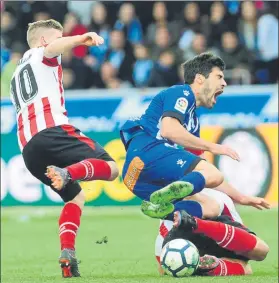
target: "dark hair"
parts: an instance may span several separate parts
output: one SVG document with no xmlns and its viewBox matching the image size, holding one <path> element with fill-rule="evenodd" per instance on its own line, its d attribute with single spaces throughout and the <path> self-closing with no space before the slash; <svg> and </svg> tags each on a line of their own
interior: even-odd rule
<svg viewBox="0 0 279 283">
<path fill-rule="evenodd" d="M 213 67 L 217 67 L 221 69 L 223 71 L 225 68 L 225 64 L 223 60 L 221 58 L 210 53 L 203 53 L 197 56 L 196 56 L 192 59 L 188 60 L 184 63 L 182 65 L 184 72 L 184 78 L 185 84 L 192 84 L 194 81 L 196 74 L 200 74 L 207 78 L 211 72 Z"/>
</svg>

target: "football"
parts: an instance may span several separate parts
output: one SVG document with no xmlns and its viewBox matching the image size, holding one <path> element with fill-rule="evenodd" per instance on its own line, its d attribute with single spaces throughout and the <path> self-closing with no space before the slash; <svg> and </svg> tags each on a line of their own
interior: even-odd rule
<svg viewBox="0 0 279 283">
<path fill-rule="evenodd" d="M 194 273 L 198 266 L 200 258 L 199 253 L 195 245 L 189 241 L 182 239 L 176 239 L 169 242 L 163 247 L 162 252 L 160 258 L 160 263 L 162 267 L 168 275 L 175 277 L 185 277 L 190 276 Z"/>
</svg>

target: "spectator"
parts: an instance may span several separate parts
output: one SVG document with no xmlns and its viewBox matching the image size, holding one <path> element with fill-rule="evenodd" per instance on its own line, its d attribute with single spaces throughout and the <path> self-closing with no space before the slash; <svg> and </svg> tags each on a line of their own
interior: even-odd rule
<svg viewBox="0 0 279 283">
<path fill-rule="evenodd" d="M 171 51 L 165 51 L 163 52 L 162 52 L 157 62 L 155 62 L 154 66 L 151 72 L 149 84 L 150 87 L 160 87 L 171 86 L 178 83 L 179 80 L 177 72 L 177 67 L 175 64 L 175 54 Z"/>
<path fill-rule="evenodd" d="M 14 42 L 19 41 L 21 41 L 22 37 L 19 29 L 17 29 L 17 23 L 16 19 L 13 14 L 7 11 L 3 11 L 1 15 L 1 42 L 6 48 L 10 49 Z"/>
<path fill-rule="evenodd" d="M 96 82 L 96 86 L 99 88 L 114 88 L 112 89 L 129 87 L 133 85 L 131 83 L 127 81 L 123 81 L 119 78 L 117 77 L 118 75 L 118 70 L 109 62 L 105 62 L 101 67 L 100 71 L 100 75 L 97 81 Z"/>
<path fill-rule="evenodd" d="M 128 41 L 133 44 L 136 44 L 141 42 L 143 38 L 142 27 L 140 21 L 136 18 L 134 6 L 130 3 L 123 3 L 120 8 L 119 13 L 119 18 L 116 22 L 113 29 L 125 31 L 124 32 Z"/>
<path fill-rule="evenodd" d="M 5 5 L 4 1 L 1 1 L 0 4 L 0 12 L 3 12 L 5 7 Z"/>
<path fill-rule="evenodd" d="M 101 3 L 97 3 L 92 7 L 91 14 L 91 21 L 89 26 L 89 30 L 97 33 L 104 38 L 104 44 L 103 44 L 99 46 L 94 46 L 89 48 L 89 53 L 93 58 L 94 56 L 94 65 L 90 66 L 96 71 L 99 69 L 104 60 L 104 57 L 108 49 L 109 45 L 109 41 L 110 27 L 108 23 L 107 22 L 107 11 L 105 6 Z"/>
<path fill-rule="evenodd" d="M 63 26 L 64 28 L 63 35 L 65 36 L 69 36 L 80 35 L 87 32 L 87 28 L 82 24 L 81 24 L 79 19 L 77 15 L 71 12 L 65 15 L 65 18 Z M 85 46 L 78 46 L 73 49 L 73 55 L 79 58 L 84 58 L 87 53 L 87 47 Z"/>
<path fill-rule="evenodd" d="M 152 60 L 157 61 L 162 52 L 169 50 L 171 50 L 175 55 L 175 59 L 176 63 L 180 63 L 182 60 L 182 54 L 180 50 L 176 47 L 175 46 L 171 46 L 170 34 L 166 27 L 159 27 L 156 32 L 155 43 L 152 47 L 151 45 L 151 56 Z"/>
<path fill-rule="evenodd" d="M 195 2 L 190 2 L 185 5 L 183 12 L 182 28 L 184 28 L 192 30 L 194 32 L 200 32 L 202 28 L 202 24 L 201 22 L 199 5 Z"/>
<path fill-rule="evenodd" d="M 265 14 L 262 15 L 259 19 L 257 27 L 258 29 L 258 37 L 260 57 L 259 68 L 257 74 L 260 83 L 274 83 L 278 82 L 278 19 L 271 12 L 267 10 Z"/>
<path fill-rule="evenodd" d="M 69 74 L 69 71 L 68 73 L 68 77 L 69 75 L 68 81 L 73 81 L 73 85 L 69 84 L 72 90 L 73 89 L 84 89 L 89 88 L 92 84 L 93 71 L 84 63 L 82 59 L 73 56 L 73 55 L 70 49 L 69 51 L 64 52 L 62 58 L 62 64 L 64 69 L 68 69 L 73 71 L 73 74 Z"/>
<path fill-rule="evenodd" d="M 240 1 L 234 0 L 225 0 L 224 3 L 227 9 L 230 14 L 235 15 L 239 12 L 240 5 Z"/>
<path fill-rule="evenodd" d="M 194 37 L 192 42 L 190 48 L 184 50 L 183 58 L 185 61 L 204 52 L 210 52 L 215 54 L 218 55 L 217 53 L 219 53 L 218 49 L 214 48 L 210 48 L 210 50 L 207 45 L 207 41 L 206 37 L 202 34 L 201 33 L 197 33 Z"/>
<path fill-rule="evenodd" d="M 154 85 L 161 85 L 159 78 L 169 79 L 165 74 L 173 67 L 174 75 L 180 74 L 178 66 L 184 61 L 205 51 L 209 51 L 223 56 L 230 70 L 226 75 L 232 78 L 231 83 L 243 83 L 243 74 L 248 78 L 252 76 L 252 83 L 276 83 L 278 76 L 278 2 L 256 1 L 222 1 L 186 2 L 132 2 L 119 1 L 109 2 L 101 1 L 46 2 L 30 0 L 26 1 L 1 1 L 1 73 L 11 58 L 15 59 L 16 55 L 11 56 L 11 49 L 17 41 L 27 46 L 25 35 L 30 22 L 52 18 L 64 23 L 64 36 L 80 34 L 89 31 L 95 31 L 104 38 L 104 44 L 98 47 L 92 47 L 80 46 L 74 49 L 72 54 L 65 53 L 62 58 L 66 72 L 65 78 L 67 87 L 71 89 L 96 87 L 119 88 L 133 84 L 138 87 L 149 85 L 149 77 L 156 78 Z M 174 56 L 174 66 L 168 64 Z M 182 83 L 183 79 L 179 78 L 178 82 Z M 169 86 L 169 80 L 164 83 Z M 112 77 L 108 75 L 114 73 Z"/>
<path fill-rule="evenodd" d="M 50 12 L 44 11 L 38 11 L 40 12 L 36 12 L 33 17 L 33 21 L 44 21 L 50 19 L 51 17 L 49 13 Z"/>
<path fill-rule="evenodd" d="M 172 35 L 171 42 L 176 42 L 178 39 L 180 34 L 179 30 L 179 26 L 177 23 L 168 21 L 168 11 L 164 2 L 155 2 L 153 6 L 153 19 L 154 21 L 148 26 L 146 36 L 146 41 L 148 45 L 154 44 L 154 40 L 156 36 L 156 32 L 158 28 L 162 27 L 167 28 L 170 34 Z"/>
<path fill-rule="evenodd" d="M 223 33 L 229 30 L 229 27 L 226 20 L 226 10 L 224 4 L 220 2 L 214 2 L 211 7 L 209 23 L 207 33 L 208 42 L 209 46 L 213 46 L 219 48 L 220 48 L 221 36 Z"/>
<path fill-rule="evenodd" d="M 1 42 L 1 47 L 0 51 L 1 57 L 1 73 L 3 69 L 3 68 L 5 65 L 10 59 L 10 51 L 2 45 L 2 44 Z"/>
<path fill-rule="evenodd" d="M 253 53 L 256 53 L 257 49 L 257 13 L 256 8 L 254 2 L 253 2 L 246 1 L 241 3 L 241 18 L 238 23 L 238 29 L 241 40 L 248 50 Z"/>
<path fill-rule="evenodd" d="M 231 72 L 231 76 L 232 78 L 231 83 L 240 83 L 241 77 L 242 79 L 243 70 L 246 71 L 251 71 L 253 66 L 252 65 L 252 58 L 247 49 L 239 43 L 237 36 L 234 32 L 226 32 L 222 34 L 222 47 L 220 53 L 221 58 L 223 59 L 226 64 L 227 72 Z M 250 75 L 246 72 L 246 76 Z M 249 78 L 246 79 L 249 80 Z"/>
<path fill-rule="evenodd" d="M 182 35 L 180 39 L 178 44 L 180 49 L 184 50 L 190 47 L 191 44 L 194 37 L 195 33 L 200 33 L 203 29 L 204 31 L 203 25 L 204 25 L 202 20 L 201 19 L 200 14 L 200 10 L 198 4 L 194 2 L 189 2 L 191 3 L 186 4 L 184 8 L 184 15 L 183 19 L 180 24 L 180 30 L 182 30 Z"/>
<path fill-rule="evenodd" d="M 182 66 L 183 65 L 179 65 L 177 69 L 178 79 L 178 84 L 182 84 L 181 85 L 185 83 L 184 78 L 184 70 Z"/>
<path fill-rule="evenodd" d="M 143 45 L 136 45 L 134 49 L 134 53 L 136 60 L 133 70 L 133 80 L 136 86 L 139 87 L 144 87 L 148 85 L 148 82 L 151 71 L 153 66 L 153 62 L 152 61 L 149 57 L 149 52 L 147 48 Z"/>
<path fill-rule="evenodd" d="M 132 48 L 129 42 L 125 43 L 125 37 L 123 31 L 117 30 L 115 30 L 111 32 L 110 37 L 110 45 L 108 51 L 107 51 L 105 56 L 105 60 L 111 63 L 113 67 L 117 70 L 118 76 L 118 78 L 124 81 L 130 81 L 132 84 L 132 68 L 134 61 L 134 57 Z"/>
<path fill-rule="evenodd" d="M 98 86 L 102 88 L 108 88 L 109 81 L 116 79 L 117 75 L 117 69 L 109 62 L 105 62 L 101 67 L 101 80 L 99 85 Z"/>
<path fill-rule="evenodd" d="M 75 89 L 75 84 L 76 78 L 75 74 L 72 69 L 68 68 L 64 68 L 63 71 L 63 86 L 65 90 L 68 90 Z"/>
<path fill-rule="evenodd" d="M 67 7 L 69 11 L 70 12 L 76 15 L 77 15 L 78 18 L 81 19 L 81 24 L 88 26 L 90 22 L 90 13 L 87 12 L 91 11 L 98 2 L 99 1 L 66 1 L 67 3 Z"/>
<path fill-rule="evenodd" d="M 52 18 L 62 23 L 63 21 L 64 23 L 64 16 L 68 13 L 68 9 L 67 6 L 70 1 L 45 1 L 45 3 L 47 6 L 49 12 Z"/>
<path fill-rule="evenodd" d="M 12 76 L 17 66 L 18 62 L 22 57 L 24 53 L 26 50 L 25 46 L 21 43 L 19 42 L 15 42 L 12 46 L 11 50 L 10 61 L 3 67 L 3 71 L 1 73 L 1 96 L 6 97 L 10 96 L 10 84 Z"/>
</svg>

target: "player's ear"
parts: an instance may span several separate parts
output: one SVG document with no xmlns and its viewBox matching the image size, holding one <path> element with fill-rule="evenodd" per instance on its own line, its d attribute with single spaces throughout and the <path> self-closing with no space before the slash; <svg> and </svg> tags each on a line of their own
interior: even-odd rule
<svg viewBox="0 0 279 283">
<path fill-rule="evenodd" d="M 42 36 L 40 41 L 42 42 L 40 42 L 43 47 L 44 45 L 44 47 L 48 45 L 47 42 L 46 42 L 44 37 Z"/>
<path fill-rule="evenodd" d="M 204 77 L 204 76 L 200 74 L 196 74 L 195 79 L 195 80 L 198 84 L 202 84 L 203 83 L 205 78 Z"/>
</svg>

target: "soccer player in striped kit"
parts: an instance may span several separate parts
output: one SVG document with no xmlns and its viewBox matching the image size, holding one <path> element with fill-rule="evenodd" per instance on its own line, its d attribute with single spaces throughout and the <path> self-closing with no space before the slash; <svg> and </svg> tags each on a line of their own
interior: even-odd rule
<svg viewBox="0 0 279 283">
<path fill-rule="evenodd" d="M 11 81 L 11 98 L 17 112 L 18 138 L 20 148 L 27 168 L 33 175 L 60 195 L 65 204 L 59 219 L 59 232 L 61 247 L 61 255 L 59 259 L 63 277 L 79 277 L 78 263 L 75 254 L 75 239 L 80 223 L 80 219 L 85 200 L 85 195 L 77 181 L 82 180 L 88 181 L 95 180 L 102 180 L 111 181 L 118 177 L 118 169 L 115 162 L 110 156 L 98 143 L 82 134 L 78 129 L 70 125 L 65 107 L 65 103 L 62 76 L 61 56 L 64 52 L 80 45 L 91 46 L 103 45 L 104 39 L 92 31 L 81 35 L 63 37 L 63 28 L 59 22 L 52 20 L 38 21 L 30 24 L 27 33 L 27 41 L 30 48 L 19 62 Z"/>
<path fill-rule="evenodd" d="M 196 274 L 200 275 L 213 276 L 247 275 L 252 274 L 252 269 L 249 263 L 250 260 L 261 261 L 265 259 L 269 251 L 269 246 L 258 236 L 243 224 L 243 222 L 231 198 L 222 192 L 215 190 L 205 188 L 203 191 L 193 196 L 189 197 L 187 201 L 196 202 L 201 206 L 203 213 L 202 217 L 197 217 L 189 214 L 184 210 L 174 212 L 173 221 L 167 220 L 160 220 L 159 232 L 155 242 L 155 255 L 158 262 L 159 273 L 163 275 L 164 272 L 160 264 L 160 257 L 163 246 L 168 242 L 172 240 L 181 238 L 191 241 L 198 249 L 201 257 L 199 267 Z M 251 205 L 261 210 L 264 209 L 269 209 L 269 203 L 263 202 L 259 205 Z M 209 217 L 209 212 L 214 214 Z M 188 212 L 193 213 L 193 211 Z"/>
</svg>

